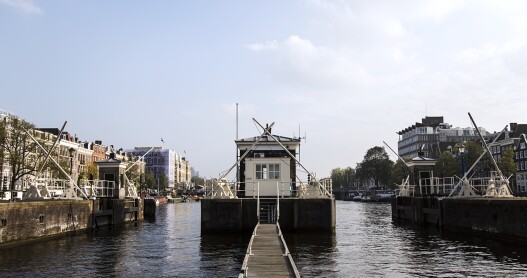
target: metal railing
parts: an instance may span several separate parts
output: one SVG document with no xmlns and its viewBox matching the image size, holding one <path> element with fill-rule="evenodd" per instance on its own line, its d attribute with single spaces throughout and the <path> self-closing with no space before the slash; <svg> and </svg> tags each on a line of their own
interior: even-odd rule
<svg viewBox="0 0 527 278">
<path fill-rule="evenodd" d="M 277 191 L 276 198 L 277 207 L 276 210 L 277 214 L 275 215 L 277 215 L 276 222 L 278 225 L 280 214 L 280 202 L 279 197 L 280 199 L 279 183 L 277 183 L 276 186 L 276 193 Z"/>
<path fill-rule="evenodd" d="M 260 194 L 259 189 L 259 183 L 257 186 L 257 218 L 259 223 L 260 219 L 260 210 L 261 212 L 260 205 L 260 197 L 259 192 Z"/>
<path fill-rule="evenodd" d="M 282 246 L 284 247 L 284 251 L 283 256 L 287 257 L 288 262 L 292 269 L 295 277 L 301 277 L 299 272 L 293 259 L 291 255 L 287 246 L 287 244 L 283 236 L 279 223 L 277 221 L 277 226 L 278 232 L 281 242 Z"/>
<path fill-rule="evenodd" d="M 103 197 L 110 197 L 114 196 L 115 182 L 102 180 L 81 180 L 77 188 L 74 186 L 71 180 L 66 179 L 44 178 L 36 178 L 24 182 L 24 187 L 26 190 L 33 186 L 38 190 L 40 196 L 44 198 L 62 198 L 66 197 L 68 190 L 73 190 L 74 195 L 79 197 L 82 196 L 87 196 L 88 198 Z"/>
<path fill-rule="evenodd" d="M 440 178 L 435 177 L 433 178 L 427 178 L 419 180 L 419 192 L 423 195 L 443 195 L 447 196 L 454 190 L 456 185 L 460 180 L 458 177 L 454 177 Z M 470 186 L 477 190 L 475 194 L 484 195 L 490 183 L 491 177 L 486 177 L 484 178 L 474 178 L 468 179 Z M 497 184 L 499 184 L 499 178 L 493 177 Z"/>
<path fill-rule="evenodd" d="M 420 193 L 424 195 L 447 195 L 453 190 L 455 186 L 454 177 L 441 178 L 437 177 L 430 178 L 425 178 L 420 180 L 419 183 Z"/>
<path fill-rule="evenodd" d="M 292 191 L 292 196 L 303 198 L 331 198 L 333 193 L 332 190 L 332 183 L 331 179 L 326 179 L 316 182 L 311 181 L 309 182 L 296 182 L 296 189 Z"/>
<path fill-rule="evenodd" d="M 33 185 L 35 185 L 42 192 L 48 191 L 47 192 L 47 194 L 45 193 L 42 195 L 49 195 L 45 197 L 62 197 L 65 193 L 66 189 L 70 187 L 70 180 L 60 179 L 38 178 L 33 181 Z"/>
<path fill-rule="evenodd" d="M 225 197 L 235 197 L 240 195 L 239 193 L 245 193 L 243 195 L 247 198 L 256 198 L 256 196 L 260 194 L 257 192 L 259 187 L 259 182 L 234 182 L 222 181 L 220 182 L 215 182 L 210 185 L 205 184 L 204 191 L 204 196 L 211 199 Z M 250 189 L 246 188 L 250 187 Z"/>
<path fill-rule="evenodd" d="M 79 186 L 84 192 L 88 197 L 113 197 L 115 188 L 115 181 L 99 180 L 81 180 Z"/>
<path fill-rule="evenodd" d="M 332 197 L 332 179 L 324 179 L 317 182 L 312 181 L 308 182 L 298 181 L 300 182 L 285 182 L 279 181 L 275 183 L 276 189 L 274 190 L 271 189 L 273 185 L 267 184 L 263 184 L 260 182 L 240 182 L 218 181 L 205 185 L 204 189 L 204 193 L 207 198 L 230 198 L 234 197 L 243 198 L 258 198 L 258 196 L 264 196 L 282 198 L 301 198 L 305 197 L 316 198 L 316 197 L 321 198 Z M 265 186 L 266 190 L 262 191 Z"/>
<path fill-rule="evenodd" d="M 255 238 L 257 229 L 259 225 L 259 223 L 257 223 L 254 229 L 247 248 L 246 255 L 242 264 L 241 270 L 239 276 L 239 278 L 248 277 L 248 261 L 251 255 L 252 256 L 253 255 L 252 250 L 252 246 L 254 239 Z"/>
</svg>

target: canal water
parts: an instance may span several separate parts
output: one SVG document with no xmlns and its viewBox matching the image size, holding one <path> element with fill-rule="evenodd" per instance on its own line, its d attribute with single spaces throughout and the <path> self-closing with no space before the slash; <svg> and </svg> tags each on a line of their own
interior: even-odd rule
<svg viewBox="0 0 527 278">
<path fill-rule="evenodd" d="M 237 277 L 249 239 L 249 235 L 200 235 L 200 203 L 180 203 L 159 206 L 156 220 L 146 220 L 141 224 L 132 224 L 122 227 L 53 238 L 0 249 L 0 277 L 218 277 Z M 392 223 L 389 204 L 346 202 L 337 201 L 337 227 L 334 233 L 324 234 L 286 234 L 285 238 L 302 277 L 527 277 L 527 250 L 525 246 L 461 235 L 440 236 L 435 229 L 420 229 Z"/>
</svg>

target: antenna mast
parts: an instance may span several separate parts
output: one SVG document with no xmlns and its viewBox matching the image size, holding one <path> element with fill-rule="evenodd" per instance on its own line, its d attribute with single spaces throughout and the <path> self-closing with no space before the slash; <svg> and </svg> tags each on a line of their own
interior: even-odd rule
<svg viewBox="0 0 527 278">
<path fill-rule="evenodd" d="M 238 115 L 238 103 L 236 103 L 236 140 L 238 140 L 239 139 L 238 134 L 238 118 L 239 120 Z"/>
<path fill-rule="evenodd" d="M 301 140 L 304 139 L 304 143 L 305 142 L 307 141 L 307 137 L 306 132 L 303 138 L 302 135 L 301 137 L 301 133 L 300 124 L 299 125 L 299 129 L 298 138 L 300 142 L 301 143 Z M 299 143 L 298 154 L 298 161 L 300 161 L 300 157 L 301 157 L 300 153 L 301 148 L 301 144 L 300 145 Z"/>
<path fill-rule="evenodd" d="M 240 139 L 239 138 L 238 136 L 239 136 L 238 132 L 239 126 L 238 107 L 238 103 L 236 103 L 236 140 Z M 236 165 L 237 169 L 236 170 L 236 183 L 239 182 L 240 179 L 239 174 L 239 162 L 237 162 Z M 236 161 L 239 161 L 239 157 L 238 148 L 236 144 L 236 152 L 235 150 L 236 156 Z"/>
</svg>

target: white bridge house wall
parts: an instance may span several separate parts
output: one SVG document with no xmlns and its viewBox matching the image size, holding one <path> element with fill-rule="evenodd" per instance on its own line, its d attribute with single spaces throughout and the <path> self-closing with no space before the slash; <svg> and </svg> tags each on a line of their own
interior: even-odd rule
<svg viewBox="0 0 527 278">
<path fill-rule="evenodd" d="M 291 180 L 290 173 L 290 166 L 285 162 L 289 162 L 289 158 L 277 157 L 279 158 L 246 158 L 245 161 L 246 168 L 245 169 L 245 196 L 250 197 L 248 196 L 256 197 L 258 194 L 257 187 L 259 183 L 259 195 L 265 197 L 277 197 L 277 183 L 279 183 L 280 193 L 281 196 L 289 196 L 291 191 L 290 185 L 289 184 Z M 256 164 L 265 164 L 280 164 L 280 179 L 276 180 L 256 180 Z"/>
</svg>

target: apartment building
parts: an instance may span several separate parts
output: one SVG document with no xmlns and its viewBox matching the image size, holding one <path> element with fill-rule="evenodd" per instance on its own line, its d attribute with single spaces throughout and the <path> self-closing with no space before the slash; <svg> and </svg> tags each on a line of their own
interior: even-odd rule
<svg viewBox="0 0 527 278">
<path fill-rule="evenodd" d="M 518 143 L 515 147 L 515 162 L 517 166 L 516 179 L 516 188 L 517 192 L 525 194 L 527 193 L 527 141 L 526 134 L 522 133 L 519 138 Z"/>
<path fill-rule="evenodd" d="M 449 146 L 453 148 L 456 143 L 472 140 L 479 140 L 479 136 L 475 128 L 471 127 L 463 128 L 453 128 L 451 124 L 445 123 L 443 116 L 433 117 L 426 116 L 422 120 L 398 132 L 399 137 L 398 146 L 398 154 L 402 157 L 408 157 L 413 158 L 418 156 L 418 152 L 422 151 L 424 157 L 434 158 L 438 158 L 443 151 L 447 150 Z M 483 127 L 478 127 L 484 138 L 488 139 L 491 135 Z"/>
<path fill-rule="evenodd" d="M 168 180 L 168 188 L 174 188 L 177 183 L 176 174 L 176 166 L 177 158 L 178 154 L 173 150 L 168 149 L 164 149 L 161 147 L 142 147 L 136 147 L 131 150 L 125 151 L 135 156 L 142 156 L 146 154 L 144 159 L 145 165 L 145 172 L 153 174 L 155 179 L 159 180 L 163 174 Z"/>
<path fill-rule="evenodd" d="M 192 173 L 192 168 L 189 161 L 186 160 L 186 158 L 181 156 L 182 155 L 177 154 L 176 159 L 175 170 L 176 168 L 176 184 L 180 184 L 182 182 L 189 182 L 191 181 Z"/>
</svg>

